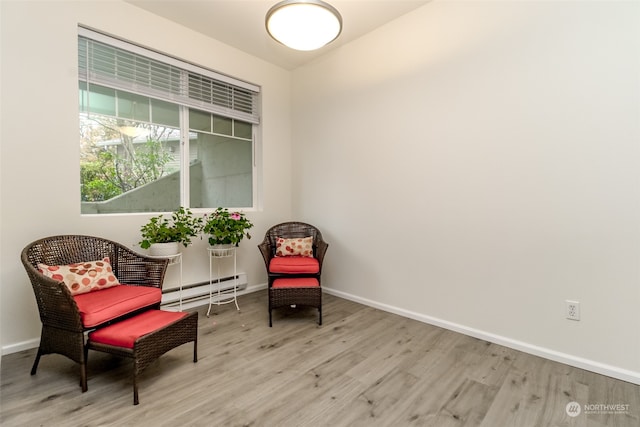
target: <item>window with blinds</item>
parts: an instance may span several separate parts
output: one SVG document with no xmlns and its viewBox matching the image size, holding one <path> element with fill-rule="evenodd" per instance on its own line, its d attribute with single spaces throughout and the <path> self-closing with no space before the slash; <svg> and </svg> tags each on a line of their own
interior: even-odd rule
<svg viewBox="0 0 640 427">
<path fill-rule="evenodd" d="M 255 205 L 256 172 L 254 127 L 259 125 L 259 87 L 175 58 L 89 30 L 80 28 L 78 39 L 78 60 L 81 166 L 81 211 L 86 214 L 137 212 L 169 212 L 180 206 L 205 209 L 219 207 L 250 208 Z"/>
</svg>

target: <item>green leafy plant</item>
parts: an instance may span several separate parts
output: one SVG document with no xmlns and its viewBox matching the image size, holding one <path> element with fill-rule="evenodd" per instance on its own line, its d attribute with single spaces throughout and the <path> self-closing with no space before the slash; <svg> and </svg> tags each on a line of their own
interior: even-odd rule
<svg viewBox="0 0 640 427">
<path fill-rule="evenodd" d="M 244 213 L 238 212 L 229 212 L 227 208 L 218 208 L 213 213 L 206 217 L 203 229 L 204 233 L 209 235 L 208 241 L 210 245 L 225 244 L 231 244 L 238 246 L 239 242 L 246 236 L 249 240 L 252 236 L 247 232 L 253 225 L 246 217 Z"/>
<path fill-rule="evenodd" d="M 150 218 L 149 222 L 140 228 L 142 239 L 139 243 L 141 248 L 148 249 L 153 243 L 162 243 L 177 242 L 182 244 L 186 247 L 191 243 L 191 239 L 199 235 L 202 230 L 203 224 L 203 218 L 195 216 L 188 208 L 181 207 L 173 212 L 170 219 L 161 215 Z"/>
</svg>

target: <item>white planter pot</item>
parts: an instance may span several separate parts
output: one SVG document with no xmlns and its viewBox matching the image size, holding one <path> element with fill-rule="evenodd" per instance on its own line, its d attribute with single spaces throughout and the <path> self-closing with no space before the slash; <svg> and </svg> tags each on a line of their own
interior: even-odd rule
<svg viewBox="0 0 640 427">
<path fill-rule="evenodd" d="M 209 250 L 211 256 L 219 258 L 220 257 L 227 257 L 233 255 L 233 250 L 236 246 L 232 244 L 217 244 L 215 245 L 210 245 Z"/>
<path fill-rule="evenodd" d="M 180 253 L 180 242 L 169 242 L 167 243 L 155 243 L 150 245 L 149 251 L 151 256 L 161 257 L 164 256 L 171 256 Z"/>
<path fill-rule="evenodd" d="M 217 244 L 209 246 L 213 249 L 228 249 L 234 247 L 234 245 L 232 244 Z"/>
</svg>

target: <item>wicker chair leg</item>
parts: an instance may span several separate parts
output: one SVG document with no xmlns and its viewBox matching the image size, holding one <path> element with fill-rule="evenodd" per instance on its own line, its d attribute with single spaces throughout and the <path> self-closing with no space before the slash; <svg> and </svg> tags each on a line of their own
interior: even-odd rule
<svg viewBox="0 0 640 427">
<path fill-rule="evenodd" d="M 319 315 L 319 319 L 318 323 L 321 327 L 322 323 L 322 309 L 320 306 L 318 309 Z"/>
<path fill-rule="evenodd" d="M 81 389 L 83 393 L 87 391 L 88 390 L 87 379 L 87 369 L 86 360 L 85 358 L 85 362 L 80 364 L 80 370 L 81 378 L 80 383 Z"/>
<path fill-rule="evenodd" d="M 37 353 L 37 354 L 32 367 L 31 371 L 31 375 L 35 375 L 37 371 L 37 369 L 41 355 L 42 355 L 41 349 L 39 347 Z"/>
<path fill-rule="evenodd" d="M 138 373 L 141 371 L 138 360 L 134 357 L 133 364 L 134 369 L 133 382 L 133 402 L 134 406 L 139 404 L 138 388 Z"/>
<path fill-rule="evenodd" d="M 87 345 L 83 345 L 83 353 L 84 357 L 82 362 L 80 362 L 80 385 L 83 393 L 87 391 L 88 389 L 87 367 L 88 361 L 88 349 Z"/>
<path fill-rule="evenodd" d="M 269 292 L 268 297 L 268 302 L 269 320 L 269 327 L 272 327 L 272 302 L 271 297 L 272 299 L 271 290 L 270 288 L 268 291 Z M 269 285 L 270 287 L 270 284 Z"/>
</svg>

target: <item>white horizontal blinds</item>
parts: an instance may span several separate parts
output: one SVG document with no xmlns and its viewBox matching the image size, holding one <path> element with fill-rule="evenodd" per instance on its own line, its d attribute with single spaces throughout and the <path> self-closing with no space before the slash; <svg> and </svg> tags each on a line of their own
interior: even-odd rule
<svg viewBox="0 0 640 427">
<path fill-rule="evenodd" d="M 124 49 L 127 43 L 114 39 L 114 45 L 80 35 L 78 39 L 79 79 L 91 84 L 96 84 L 126 91 L 186 106 L 255 124 L 259 123 L 258 92 L 229 82 L 230 78 L 224 75 L 220 80 L 213 71 L 207 75 L 194 71 L 191 64 L 184 63 L 184 68 L 176 58 L 166 57 L 166 61 L 162 60 L 162 55 L 151 51 L 146 52 L 140 47 L 131 45 L 132 50 Z M 103 41 L 107 36 L 99 35 Z"/>
<path fill-rule="evenodd" d="M 188 80 L 189 99 L 198 100 L 207 104 L 219 105 L 249 114 L 253 114 L 255 106 L 254 97 L 250 91 L 225 84 L 198 74 L 189 73 Z"/>
</svg>

